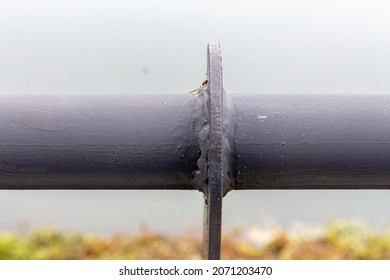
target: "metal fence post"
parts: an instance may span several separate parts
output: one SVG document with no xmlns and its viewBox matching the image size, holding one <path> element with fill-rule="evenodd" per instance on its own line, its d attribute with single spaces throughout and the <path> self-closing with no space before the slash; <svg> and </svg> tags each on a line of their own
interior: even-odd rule
<svg viewBox="0 0 390 280">
<path fill-rule="evenodd" d="M 222 205 L 225 168 L 222 163 L 223 157 L 223 124 L 224 120 L 223 115 L 224 111 L 222 76 L 222 61 L 221 52 L 219 44 L 209 44 L 208 49 L 208 75 L 208 90 L 209 102 L 208 102 L 210 119 L 208 120 L 210 125 L 208 159 L 208 179 L 206 183 L 204 225 L 204 255 L 206 259 L 220 259 L 221 243 L 222 206 Z"/>
</svg>

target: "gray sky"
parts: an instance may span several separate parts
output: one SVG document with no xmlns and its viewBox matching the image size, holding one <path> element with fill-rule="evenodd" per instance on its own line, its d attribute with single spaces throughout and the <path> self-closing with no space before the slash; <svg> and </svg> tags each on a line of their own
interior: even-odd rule
<svg viewBox="0 0 390 280">
<path fill-rule="evenodd" d="M 156 1 L 106 0 L 1 0 L 0 8 L 0 92 L 68 92 L 143 93 L 166 92 L 184 92 L 197 86 L 205 78 L 206 59 L 205 54 L 206 44 L 211 41 L 220 41 L 223 49 L 225 87 L 228 92 L 344 92 L 348 93 L 365 92 L 387 92 L 390 88 L 388 73 L 390 69 L 390 57 L 388 53 L 390 46 L 390 1 L 283 0 L 199 0 L 195 1 L 175 0 Z"/>
</svg>

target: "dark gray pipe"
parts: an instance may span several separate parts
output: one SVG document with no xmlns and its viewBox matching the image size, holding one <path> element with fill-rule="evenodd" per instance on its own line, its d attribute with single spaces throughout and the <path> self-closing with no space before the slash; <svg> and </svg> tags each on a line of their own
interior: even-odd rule
<svg viewBox="0 0 390 280">
<path fill-rule="evenodd" d="M 192 181 L 196 170 L 200 151 L 198 134 L 201 102 L 196 94 L 173 94 L 169 95 L 6 95 L 0 96 L 0 189 L 194 189 Z"/>
<path fill-rule="evenodd" d="M 390 188 L 390 95 L 385 94 L 349 95 L 336 94 L 318 95 L 262 94 L 260 95 L 232 95 L 236 108 L 236 128 L 235 137 L 236 159 L 236 189 L 297 189 Z"/>
<path fill-rule="evenodd" d="M 201 157 L 202 146 L 208 135 L 201 137 L 202 126 L 208 126 L 204 111 L 204 103 L 199 95 L 186 93 L 166 95 L 63 95 L 0 95 L 0 188 L 5 189 L 195 189 L 204 190 L 205 179 L 193 180 L 195 176 L 205 177 L 206 168 L 198 165 L 208 165 L 207 159 Z M 232 178 L 230 189 L 291 189 L 390 188 L 390 95 L 301 95 L 253 94 L 249 95 L 229 95 L 233 105 L 228 108 L 230 117 L 226 118 L 234 144 L 230 151 L 235 161 L 230 170 Z"/>
</svg>

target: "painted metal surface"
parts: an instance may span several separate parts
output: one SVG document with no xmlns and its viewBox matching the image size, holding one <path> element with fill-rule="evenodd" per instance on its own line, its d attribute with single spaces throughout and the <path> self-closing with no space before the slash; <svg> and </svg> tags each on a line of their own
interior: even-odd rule
<svg viewBox="0 0 390 280">
<path fill-rule="evenodd" d="M 171 95 L 66 95 L 62 96 L 44 95 L 0 95 L 0 189 L 193 189 L 192 179 L 199 155 L 198 132 L 194 120 L 201 118 L 198 109 L 200 105 L 199 97 L 192 94 Z"/>
<path fill-rule="evenodd" d="M 223 156 L 224 112 L 222 77 L 222 59 L 220 47 L 218 43 L 215 44 L 209 44 L 208 49 L 208 92 L 209 100 L 207 103 L 210 112 L 208 121 L 210 126 L 207 160 L 208 172 L 207 189 L 205 195 L 204 232 L 204 254 L 207 259 L 220 259 L 221 237 L 222 211 L 223 190 L 226 181 L 225 170 L 225 164 L 223 164 Z"/>
<path fill-rule="evenodd" d="M 306 94 L 257 94 L 255 95 L 230 95 L 234 100 L 237 112 L 235 140 L 236 156 L 236 180 L 235 189 L 333 189 L 390 188 L 390 95 L 384 94 L 351 95 L 335 94 L 312 95 Z"/>
</svg>

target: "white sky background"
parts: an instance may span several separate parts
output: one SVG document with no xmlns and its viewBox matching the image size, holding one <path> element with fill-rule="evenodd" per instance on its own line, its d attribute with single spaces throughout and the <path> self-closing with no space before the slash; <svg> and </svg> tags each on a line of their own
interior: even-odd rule
<svg viewBox="0 0 390 280">
<path fill-rule="evenodd" d="M 205 77 L 206 67 L 206 46 L 209 41 L 218 41 L 222 44 L 225 89 L 229 92 L 256 93 L 272 92 L 337 93 L 390 93 L 390 1 L 278 0 L 198 0 L 194 1 L 176 0 L 141 1 L 119 0 L 0 0 L 0 93 L 183 93 L 197 88 Z M 143 222 L 160 231 L 177 232 L 181 229 L 200 229 L 202 217 L 202 195 L 194 192 L 154 192 L 122 191 L 114 192 L 38 191 L 34 192 L 4 191 L 0 194 L 0 229 L 17 229 L 21 221 L 33 225 L 56 224 L 65 229 L 101 232 L 134 231 Z M 285 225 L 294 220 L 301 220 L 312 223 L 321 222 L 336 216 L 362 216 L 383 224 L 390 224 L 389 191 L 344 191 L 314 192 L 259 191 L 255 192 L 232 192 L 225 201 L 225 226 L 244 225 L 259 222 L 263 216 L 270 216 Z"/>
<path fill-rule="evenodd" d="M 205 77 L 206 61 L 206 44 L 211 41 L 220 41 L 222 45 L 224 68 L 224 82 L 227 92 L 344 92 L 348 93 L 365 92 L 388 92 L 390 88 L 388 76 L 390 69 L 390 1 L 361 1 L 265 0 L 249 1 L 207 0 L 187 1 L 183 0 L 131 1 L 68 0 L 64 1 L 40 0 L 0 0 L 0 92 L 125 93 L 184 92 L 196 88 Z"/>
</svg>

